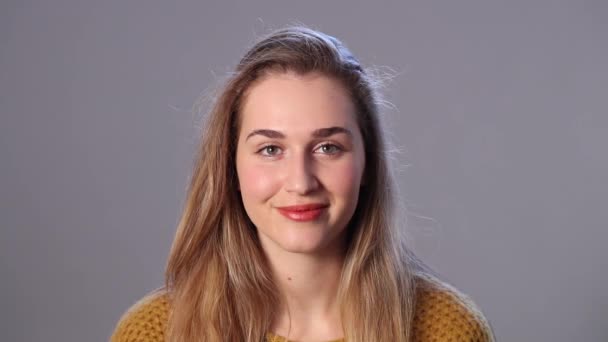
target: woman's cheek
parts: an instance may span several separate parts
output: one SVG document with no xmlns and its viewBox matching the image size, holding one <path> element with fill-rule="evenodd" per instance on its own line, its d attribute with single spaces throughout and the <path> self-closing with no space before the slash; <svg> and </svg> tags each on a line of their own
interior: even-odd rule
<svg viewBox="0 0 608 342">
<path fill-rule="evenodd" d="M 260 165 L 251 164 L 249 165 L 244 165 L 239 175 L 242 195 L 260 201 L 264 201 L 273 196 L 276 192 L 278 182 L 275 170 L 271 168 Z"/>
<path fill-rule="evenodd" d="M 331 192 L 337 195 L 348 196 L 353 193 L 357 193 L 360 184 L 360 176 L 361 172 L 360 169 L 354 160 L 349 160 L 334 166 L 325 170 L 325 180 L 324 184 Z"/>
</svg>

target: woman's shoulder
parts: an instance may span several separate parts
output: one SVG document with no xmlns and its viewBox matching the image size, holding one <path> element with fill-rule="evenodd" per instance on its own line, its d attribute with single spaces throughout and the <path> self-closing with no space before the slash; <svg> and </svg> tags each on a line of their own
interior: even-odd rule
<svg viewBox="0 0 608 342">
<path fill-rule="evenodd" d="M 413 327 L 414 341 L 421 342 L 444 340 L 451 340 L 467 342 L 492 342 L 494 338 L 490 324 L 481 311 L 471 298 L 452 286 L 432 276 L 426 275 L 419 275 L 416 280 L 417 284 L 417 291 Z M 165 290 L 161 288 L 151 292 L 139 300 L 128 309 L 119 320 L 111 337 L 110 342 L 160 342 L 165 340 L 165 333 L 169 316 L 170 306 L 169 296 Z"/>
<path fill-rule="evenodd" d="M 165 340 L 165 335 L 170 307 L 168 294 L 164 289 L 160 288 L 149 293 L 134 304 L 124 313 L 118 322 L 110 339 L 111 342 L 129 342 L 133 341 L 144 342 L 160 342 Z"/>
<path fill-rule="evenodd" d="M 486 342 L 495 341 L 490 324 L 480 309 L 471 298 L 454 287 L 430 275 L 422 275 L 417 278 L 417 292 L 413 326 L 414 340 L 420 342 L 443 340 L 448 340 L 472 342 Z"/>
</svg>

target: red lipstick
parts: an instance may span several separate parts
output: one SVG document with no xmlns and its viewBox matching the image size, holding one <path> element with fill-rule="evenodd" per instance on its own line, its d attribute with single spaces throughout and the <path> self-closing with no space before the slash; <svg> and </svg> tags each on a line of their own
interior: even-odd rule
<svg viewBox="0 0 608 342">
<path fill-rule="evenodd" d="M 277 207 L 278 211 L 284 216 L 294 221 L 302 222 L 307 221 L 311 221 L 317 219 L 325 210 L 328 206 L 327 204 L 317 203 L 310 203 L 312 204 L 297 205 L 293 206 Z"/>
</svg>

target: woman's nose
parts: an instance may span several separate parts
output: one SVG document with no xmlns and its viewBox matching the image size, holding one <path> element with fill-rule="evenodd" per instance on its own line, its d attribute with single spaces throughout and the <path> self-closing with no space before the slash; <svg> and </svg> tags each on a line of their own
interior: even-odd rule
<svg viewBox="0 0 608 342">
<path fill-rule="evenodd" d="M 300 195 L 305 195 L 318 189 L 319 185 L 319 182 L 315 174 L 313 162 L 309 156 L 305 153 L 297 153 L 287 158 L 287 164 L 285 182 L 285 191 L 299 194 Z"/>
</svg>

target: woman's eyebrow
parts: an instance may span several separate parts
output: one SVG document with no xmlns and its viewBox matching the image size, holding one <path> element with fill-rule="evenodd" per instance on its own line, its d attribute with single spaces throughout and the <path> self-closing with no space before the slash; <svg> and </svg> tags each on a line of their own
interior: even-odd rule
<svg viewBox="0 0 608 342">
<path fill-rule="evenodd" d="M 284 134 L 278 131 L 267 129 L 257 129 L 250 132 L 246 138 L 246 142 L 250 137 L 257 135 L 261 135 L 269 138 L 276 139 L 281 139 L 286 138 Z"/>
<path fill-rule="evenodd" d="M 336 134 L 342 133 L 348 135 L 346 136 L 352 137 L 352 132 L 346 128 L 337 126 L 332 127 L 324 128 L 317 129 L 313 131 L 311 135 L 316 138 L 326 138 Z M 250 132 L 246 138 L 247 141 L 251 137 L 257 135 L 261 135 L 273 139 L 281 139 L 286 138 L 284 134 L 278 131 L 267 129 L 257 129 Z"/>
<path fill-rule="evenodd" d="M 333 135 L 341 133 L 345 134 L 350 137 L 352 138 L 352 132 L 346 128 L 337 126 L 332 126 L 334 127 L 323 128 L 313 131 L 312 136 L 316 138 L 326 138 Z"/>
</svg>

